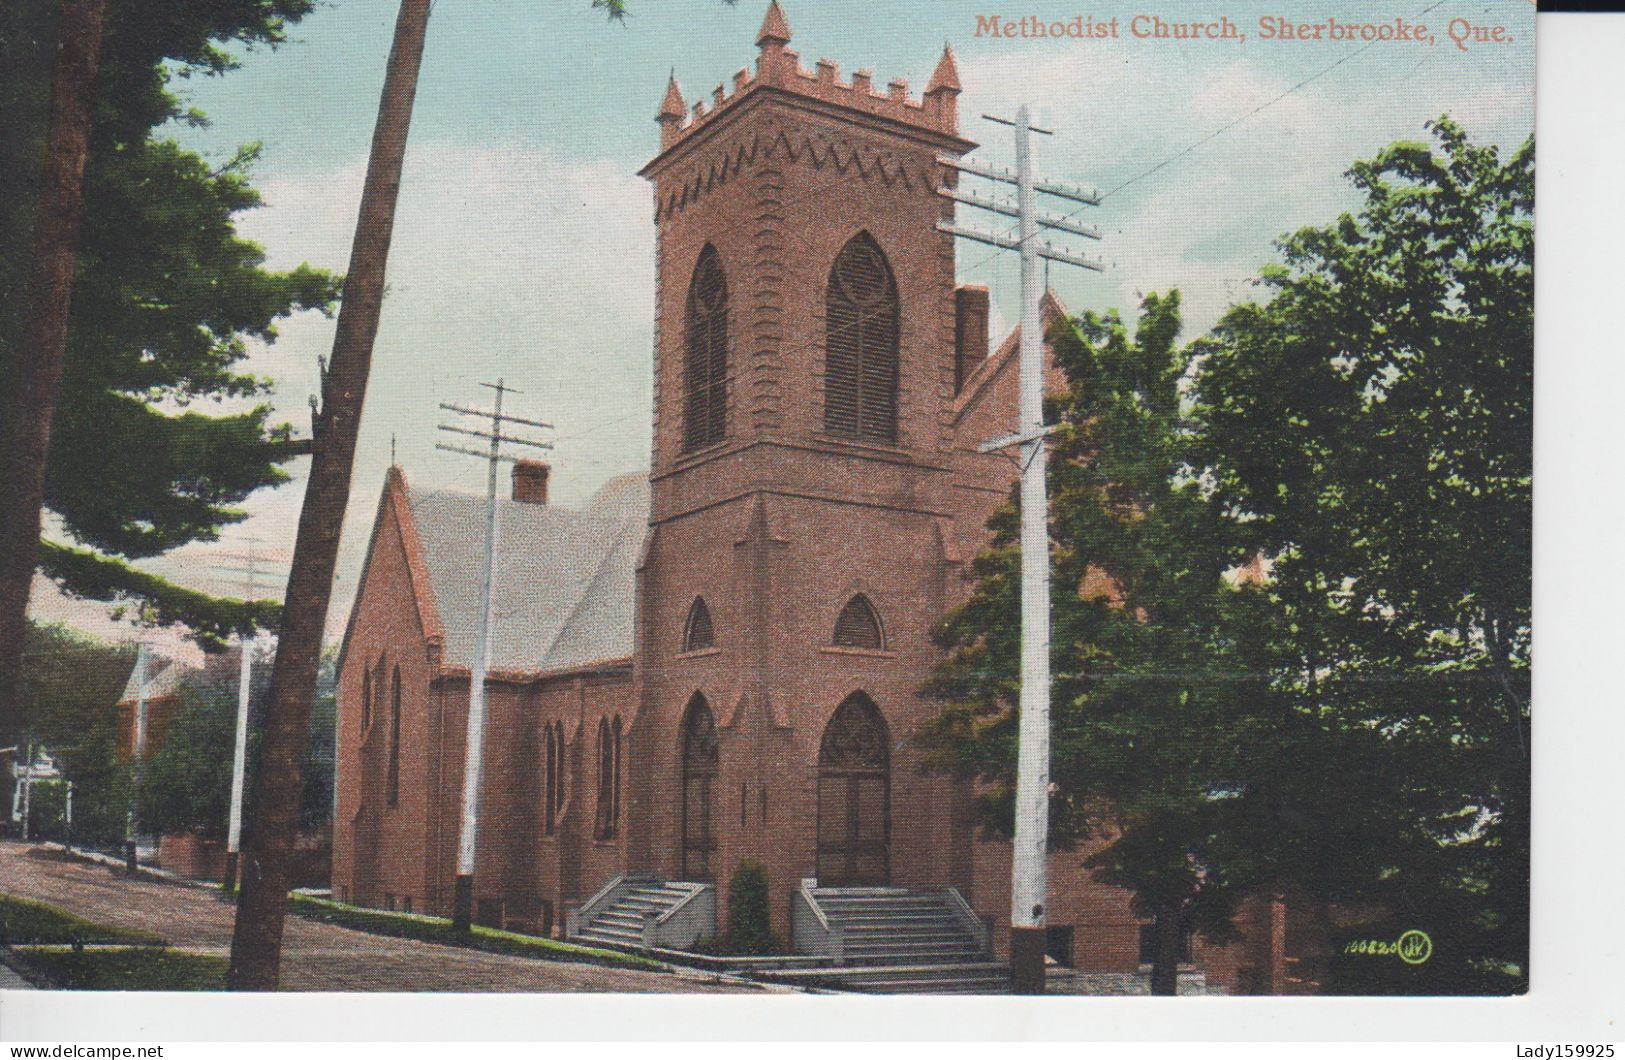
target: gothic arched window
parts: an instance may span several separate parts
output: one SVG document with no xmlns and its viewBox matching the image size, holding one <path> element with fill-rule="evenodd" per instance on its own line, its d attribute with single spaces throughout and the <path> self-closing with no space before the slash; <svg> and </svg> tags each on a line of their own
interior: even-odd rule
<svg viewBox="0 0 1625 1060">
<path fill-rule="evenodd" d="M 826 293 L 825 428 L 833 434 L 885 442 L 896 442 L 899 370 L 900 308 L 896 283 L 883 251 L 868 233 L 859 233 L 842 249 L 830 271 Z"/>
<path fill-rule="evenodd" d="M 398 805 L 399 789 L 401 723 L 402 692 L 400 668 L 397 664 L 394 668 L 391 690 L 390 725 L 386 792 L 387 804 L 392 807 Z"/>
<path fill-rule="evenodd" d="M 880 650 L 885 646 L 878 615 L 866 596 L 859 594 L 851 599 L 838 615 L 832 643 L 837 646 Z"/>
<path fill-rule="evenodd" d="M 598 733 L 598 778 L 596 836 L 602 839 L 614 838 L 618 830 L 620 748 L 621 732 L 621 723 L 617 715 L 612 726 L 609 718 L 601 718 Z"/>
<path fill-rule="evenodd" d="M 721 441 L 725 435 L 728 361 L 728 292 L 719 254 L 708 244 L 700 253 L 688 290 L 685 335 L 685 363 L 684 450 L 693 450 Z"/>
<path fill-rule="evenodd" d="M 692 652 L 715 647 L 714 629 L 707 605 L 702 598 L 696 597 L 689 611 L 685 624 L 682 652 Z"/>
<path fill-rule="evenodd" d="M 550 835 L 555 833 L 559 816 L 562 810 L 564 787 L 564 748 L 561 722 L 554 722 L 547 726 L 545 732 L 545 801 L 544 833 Z"/>
</svg>

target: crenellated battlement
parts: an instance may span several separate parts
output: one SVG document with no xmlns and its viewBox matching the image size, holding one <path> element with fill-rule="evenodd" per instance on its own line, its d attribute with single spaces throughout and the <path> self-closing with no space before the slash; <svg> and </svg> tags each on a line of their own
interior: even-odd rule
<svg viewBox="0 0 1625 1060">
<path fill-rule="evenodd" d="M 733 75 L 731 91 L 722 83 L 713 88 L 709 107 L 703 99 L 687 105 L 674 76 L 670 82 L 656 119 L 661 127 L 661 151 L 680 143 L 753 91 L 768 86 L 839 106 L 880 116 L 939 133 L 957 135 L 957 96 L 961 90 L 952 49 L 947 46 L 925 90 L 918 99 L 910 98 L 906 80 L 892 79 L 883 91 L 877 90 L 871 70 L 856 70 L 849 81 L 842 79 L 836 62 L 820 58 L 811 70 L 802 66 L 799 54 L 788 47 L 791 32 L 778 0 L 772 1 L 756 42 L 760 52 L 754 70 L 742 68 Z"/>
</svg>

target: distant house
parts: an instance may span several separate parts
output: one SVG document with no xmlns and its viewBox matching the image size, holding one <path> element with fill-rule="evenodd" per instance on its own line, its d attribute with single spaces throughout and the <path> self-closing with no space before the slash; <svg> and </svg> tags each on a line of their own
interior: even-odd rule
<svg viewBox="0 0 1625 1060">
<path fill-rule="evenodd" d="M 146 662 L 145 685 L 145 716 L 142 757 L 150 758 L 161 745 L 178 709 L 182 688 L 189 678 L 203 674 L 205 668 L 195 667 L 161 656 L 151 655 Z M 119 761 L 126 764 L 135 758 L 138 705 L 142 690 L 142 668 L 139 662 L 132 670 L 116 707 L 118 713 L 116 747 Z"/>
</svg>

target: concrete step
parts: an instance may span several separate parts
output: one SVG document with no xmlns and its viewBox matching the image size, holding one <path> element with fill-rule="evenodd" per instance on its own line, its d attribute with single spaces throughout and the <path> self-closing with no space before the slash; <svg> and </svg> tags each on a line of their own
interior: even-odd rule
<svg viewBox="0 0 1625 1060">
<path fill-rule="evenodd" d="M 612 925 L 622 928 L 640 930 L 644 921 L 641 915 L 621 912 L 613 908 L 595 917 L 592 922 L 592 926 Z"/>
<path fill-rule="evenodd" d="M 853 935 L 889 935 L 896 932 L 960 932 L 959 923 L 951 917 L 857 917 L 849 920 L 844 917 L 830 917 L 830 923 L 836 923 Z"/>
<path fill-rule="evenodd" d="M 929 962 L 954 963 L 973 961 L 982 955 L 976 948 L 967 946 L 949 946 L 937 948 L 899 948 L 852 950 L 845 953 L 846 960 L 857 963 L 881 965 L 910 964 Z"/>
<path fill-rule="evenodd" d="M 595 920 L 583 930 L 583 934 L 589 933 L 641 942 L 642 937 L 641 928 Z"/>
</svg>

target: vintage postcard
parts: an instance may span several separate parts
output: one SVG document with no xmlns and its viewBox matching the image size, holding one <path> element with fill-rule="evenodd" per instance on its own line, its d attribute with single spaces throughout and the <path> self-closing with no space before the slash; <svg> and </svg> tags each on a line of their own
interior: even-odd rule
<svg viewBox="0 0 1625 1060">
<path fill-rule="evenodd" d="M 1503 2 L 851 0 L 12 0 L 1 14 L 4 437 L 0 987 L 49 990 L 1131 995 L 1521 995 L 1529 986 L 1535 4 Z"/>
</svg>

